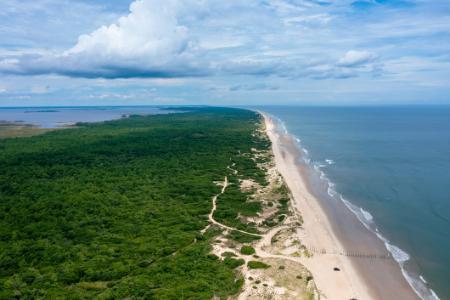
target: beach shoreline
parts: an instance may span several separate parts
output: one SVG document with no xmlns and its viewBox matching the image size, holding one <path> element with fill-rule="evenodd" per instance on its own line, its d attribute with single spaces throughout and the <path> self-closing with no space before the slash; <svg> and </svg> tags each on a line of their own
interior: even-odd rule
<svg viewBox="0 0 450 300">
<path fill-rule="evenodd" d="M 259 112 L 264 119 L 267 134 L 272 143 L 272 148 L 277 169 L 283 177 L 292 194 L 294 210 L 300 214 L 304 221 L 303 230 L 298 231 L 299 237 L 308 248 L 313 250 L 314 255 L 310 258 L 304 259 L 303 263 L 311 272 L 320 291 L 329 299 L 420 299 L 406 281 L 398 264 L 390 255 L 381 240 L 369 231 L 343 203 L 324 203 L 319 196 L 314 194 L 305 167 L 298 162 L 302 152 L 296 143 L 294 137 L 279 130 L 279 126 L 274 119 L 264 112 Z"/>
</svg>

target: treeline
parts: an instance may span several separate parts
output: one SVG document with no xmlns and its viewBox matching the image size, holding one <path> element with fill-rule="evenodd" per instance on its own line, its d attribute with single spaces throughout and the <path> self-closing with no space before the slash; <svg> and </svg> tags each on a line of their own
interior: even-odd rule
<svg viewBox="0 0 450 300">
<path fill-rule="evenodd" d="M 55 131 L 35 137 L 0 140 L 0 299 L 23 298 L 115 299 L 128 297 L 146 299 L 210 299 L 215 295 L 223 298 L 238 291 L 242 283 L 234 272 L 236 264 L 222 262 L 210 253 L 210 233 L 203 236 L 199 232 L 208 224 L 207 215 L 211 208 L 211 197 L 221 189 L 214 183 L 228 174 L 230 162 L 236 161 L 241 171 L 253 174 L 256 180 L 263 181 L 263 175 L 243 153 L 250 153 L 252 148 L 268 147 L 267 143 L 253 136 L 260 117 L 255 113 L 245 110 L 218 108 L 192 108 L 186 113 L 150 116 L 133 116 L 127 119 L 96 124 L 78 124 L 78 128 Z M 243 205 L 250 216 L 259 209 L 257 204 Z M 234 189 L 238 200 L 244 203 L 244 196 Z M 237 203 L 230 203 L 230 209 L 235 210 Z"/>
</svg>

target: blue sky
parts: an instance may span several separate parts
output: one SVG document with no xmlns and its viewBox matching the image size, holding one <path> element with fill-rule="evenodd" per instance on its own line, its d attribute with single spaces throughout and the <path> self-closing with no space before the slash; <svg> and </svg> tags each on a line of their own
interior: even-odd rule
<svg viewBox="0 0 450 300">
<path fill-rule="evenodd" d="M 0 2 L 0 106 L 56 105 L 191 104 L 247 105 L 262 104 L 316 104 L 320 105 L 359 104 L 363 105 L 386 104 L 450 104 L 450 0 L 264 0 L 256 1 L 180 0 L 9 0 Z"/>
</svg>

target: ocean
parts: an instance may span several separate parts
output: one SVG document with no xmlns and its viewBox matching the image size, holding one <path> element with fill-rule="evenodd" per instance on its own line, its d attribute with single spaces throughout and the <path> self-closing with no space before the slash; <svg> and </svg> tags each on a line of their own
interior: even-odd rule
<svg viewBox="0 0 450 300">
<path fill-rule="evenodd" d="M 143 115 L 169 113 L 171 111 L 161 109 L 160 107 L 140 106 L 113 106 L 109 107 L 103 106 L 94 106 L 90 107 L 18 107 L 4 108 L 0 107 L 0 121 L 13 122 L 19 122 L 33 125 L 44 128 L 53 128 L 70 125 L 80 122 L 99 122 L 121 118 L 125 116 L 136 114 L 137 115 Z"/>
<path fill-rule="evenodd" d="M 409 107 L 258 107 L 282 122 L 288 132 L 297 138 L 299 146 L 303 149 L 312 177 L 319 178 L 327 184 L 316 185 L 316 189 L 326 186 L 328 199 L 338 199 L 351 210 L 365 226 L 381 239 L 402 268 L 405 277 L 423 299 L 450 299 L 450 106 L 413 106 Z"/>
</svg>

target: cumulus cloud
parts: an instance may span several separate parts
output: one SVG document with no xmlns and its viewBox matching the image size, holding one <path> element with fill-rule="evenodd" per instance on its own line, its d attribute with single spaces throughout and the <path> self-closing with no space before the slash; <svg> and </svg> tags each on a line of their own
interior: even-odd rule
<svg viewBox="0 0 450 300">
<path fill-rule="evenodd" d="M 179 16 L 186 7 L 186 2 L 174 0 L 137 0 L 130 5 L 130 13 L 126 16 L 122 17 L 115 23 L 108 26 L 103 26 L 91 33 L 80 36 L 76 45 L 70 49 L 60 54 L 49 54 L 37 56 L 30 55 L 22 56 L 20 58 L 0 60 L 0 69 L 7 73 L 24 74 L 38 74 L 55 73 L 69 76 L 82 77 L 103 77 L 107 78 L 128 77 L 181 77 L 186 75 L 193 76 L 205 73 L 205 68 L 199 61 L 194 59 L 196 48 L 195 40 L 189 38 L 189 31 L 187 27 L 179 24 Z"/>
<path fill-rule="evenodd" d="M 222 74 L 229 75 L 276 76 L 292 78 L 307 77 L 319 79 L 330 78 L 345 78 L 356 76 L 358 72 L 365 72 L 360 67 L 374 60 L 376 56 L 370 52 L 353 50 L 348 52 L 336 62 L 331 61 L 330 57 L 323 57 L 319 63 L 310 63 L 308 57 L 296 55 L 301 45 L 294 44 L 286 48 L 291 55 L 273 56 L 264 53 L 276 53 L 269 46 L 274 35 L 270 34 L 280 29 L 276 26 L 315 25 L 326 25 L 333 20 L 330 14 L 307 10 L 323 6 L 325 2 L 307 0 L 299 1 L 270 1 L 270 5 L 261 5 L 254 3 L 243 3 L 196 0 L 136 0 L 131 4 L 129 13 L 108 26 L 103 26 L 88 34 L 81 35 L 75 45 L 62 53 L 42 53 L 0 56 L 0 72 L 12 74 L 28 75 L 55 74 L 73 77 L 94 78 L 175 78 Z M 252 24 L 243 29 L 232 28 L 230 18 L 245 22 L 250 18 L 256 18 L 244 24 Z M 276 38 L 291 40 L 289 30 L 281 28 Z M 259 37 L 258 32 L 266 33 L 267 37 Z M 208 29 L 202 28 L 202 24 L 208 22 Z M 216 11 L 220 11 L 227 16 L 219 16 Z M 207 31 L 214 27 L 213 33 Z M 231 51 L 235 46 L 240 49 Z M 293 16 L 292 8 L 296 8 Z"/>
<path fill-rule="evenodd" d="M 112 64 L 116 59 L 137 60 L 139 64 L 143 63 L 149 66 L 155 66 L 167 64 L 175 57 L 180 56 L 189 49 L 188 29 L 184 26 L 178 24 L 177 14 L 179 10 L 178 1 L 170 0 L 161 1 L 157 0 L 140 0 L 131 4 L 130 9 L 130 14 L 119 19 L 117 23 L 109 26 L 103 26 L 90 34 L 80 36 L 77 44 L 71 49 L 65 52 L 62 56 L 80 55 L 94 57 L 104 63 L 108 64 Z"/>
<path fill-rule="evenodd" d="M 372 61 L 376 58 L 376 54 L 366 51 L 360 51 L 350 50 L 342 57 L 338 60 L 337 64 L 338 66 L 349 67 L 358 66 Z"/>
</svg>

